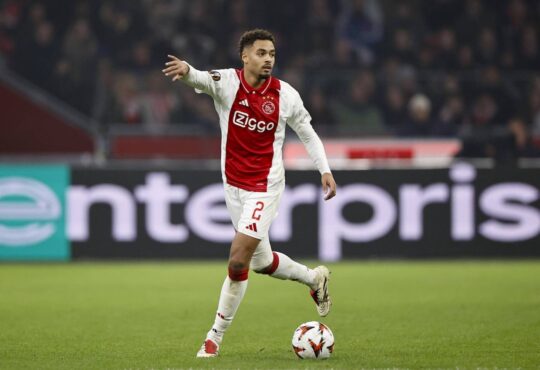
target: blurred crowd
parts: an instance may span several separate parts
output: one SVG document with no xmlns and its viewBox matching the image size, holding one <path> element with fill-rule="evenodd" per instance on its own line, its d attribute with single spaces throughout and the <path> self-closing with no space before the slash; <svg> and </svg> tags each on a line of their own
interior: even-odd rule
<svg viewBox="0 0 540 370">
<path fill-rule="evenodd" d="M 464 156 L 536 156 L 532 137 L 540 134 L 540 2 L 533 0 L 264 0 L 81 0 L 57 1 L 2 0 L 0 4 L 0 57 L 5 65 L 94 119 L 105 129 L 116 123 L 160 128 L 196 124 L 210 131 L 218 129 L 211 100 L 170 82 L 161 73 L 167 54 L 175 54 L 201 69 L 241 67 L 236 42 L 245 30 L 256 27 L 271 29 L 277 37 L 277 63 L 275 74 L 298 88 L 313 118 L 313 124 L 322 135 L 393 135 L 401 137 L 460 137 L 464 143 Z"/>
</svg>

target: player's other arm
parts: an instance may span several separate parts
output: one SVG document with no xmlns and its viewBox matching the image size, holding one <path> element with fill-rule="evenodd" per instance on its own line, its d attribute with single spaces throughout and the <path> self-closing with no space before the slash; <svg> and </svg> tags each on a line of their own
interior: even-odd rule
<svg viewBox="0 0 540 370">
<path fill-rule="evenodd" d="M 332 198 L 336 195 L 336 183 L 331 172 L 322 142 L 313 128 L 311 124 L 311 117 L 305 108 L 299 95 L 295 90 L 293 112 L 288 122 L 289 126 L 294 130 L 304 145 L 308 153 L 321 174 L 321 180 L 324 193 L 324 199 L 328 200 Z"/>
<path fill-rule="evenodd" d="M 215 98 L 217 94 L 217 85 L 210 74 L 207 72 L 200 71 L 195 68 L 184 61 L 172 55 L 168 55 L 169 61 L 165 63 L 165 67 L 162 71 L 166 76 L 171 77 L 173 82 L 179 80 L 194 88 L 200 92 L 203 92 Z"/>
</svg>

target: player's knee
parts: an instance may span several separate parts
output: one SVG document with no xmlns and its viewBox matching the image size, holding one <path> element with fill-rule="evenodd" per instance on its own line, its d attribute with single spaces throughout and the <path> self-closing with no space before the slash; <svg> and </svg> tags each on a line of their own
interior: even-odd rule
<svg viewBox="0 0 540 370">
<path fill-rule="evenodd" d="M 256 273 L 269 275 L 273 274 L 276 270 L 279 264 L 279 259 L 278 255 L 274 252 L 272 254 L 272 259 L 270 262 L 266 261 L 262 264 L 256 265 L 254 266 L 252 262 L 252 268 Z"/>
<path fill-rule="evenodd" d="M 253 257 L 250 263 L 250 269 L 257 273 L 264 273 L 265 269 L 266 270 L 270 265 L 271 267 L 272 259 L 268 260 L 268 258 L 261 259 L 260 257 Z"/>
<path fill-rule="evenodd" d="M 272 264 L 271 264 L 264 267 L 259 267 L 255 269 L 256 268 L 251 269 L 256 273 L 259 274 L 263 274 L 270 275 L 272 272 Z"/>
<path fill-rule="evenodd" d="M 231 259 L 229 262 L 228 271 L 228 275 L 231 280 L 236 281 L 240 281 L 247 280 L 248 276 L 249 268 L 248 270 L 248 265 L 246 262 L 239 260 Z"/>
<path fill-rule="evenodd" d="M 243 261 L 239 260 L 231 259 L 228 266 L 229 270 L 235 271 L 239 271 L 247 269 L 248 267 L 247 263 L 246 263 Z"/>
<path fill-rule="evenodd" d="M 259 274 L 264 274 L 266 269 L 268 268 L 267 264 L 262 264 L 258 261 L 256 261 L 252 260 L 250 264 L 250 269 Z"/>
</svg>

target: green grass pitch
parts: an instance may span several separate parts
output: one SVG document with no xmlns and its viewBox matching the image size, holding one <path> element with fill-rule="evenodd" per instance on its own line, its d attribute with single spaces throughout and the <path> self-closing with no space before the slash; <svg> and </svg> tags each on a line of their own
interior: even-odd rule
<svg viewBox="0 0 540 370">
<path fill-rule="evenodd" d="M 234 322 L 225 338 L 219 359 L 196 359 L 195 355 L 213 319 L 219 293 L 226 269 L 224 261 L 209 263 L 83 263 L 61 264 L 0 264 L 0 369 L 7 369 L 256 369 L 284 369 L 329 368 L 340 369 L 403 368 L 474 369 L 516 368 L 529 369 L 540 368 L 540 261 L 492 262 L 455 261 L 451 262 L 349 262 L 329 265 L 332 271 L 330 290 L 334 303 L 332 312 L 323 321 L 333 330 L 336 340 L 334 355 L 326 361 L 300 360 L 292 353 L 290 341 L 294 330 L 302 321 L 319 320 L 306 288 L 298 283 L 281 281 L 251 273 L 248 290 Z"/>
</svg>

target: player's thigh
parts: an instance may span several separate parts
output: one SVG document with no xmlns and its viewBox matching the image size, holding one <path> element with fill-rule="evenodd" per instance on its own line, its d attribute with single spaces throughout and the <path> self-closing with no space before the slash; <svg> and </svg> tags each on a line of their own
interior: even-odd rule
<svg viewBox="0 0 540 370">
<path fill-rule="evenodd" d="M 236 235 L 232 242 L 229 258 L 229 268 L 236 269 L 244 269 L 249 267 L 253 255 L 255 251 L 260 243 L 260 240 L 257 239 L 242 233 L 236 233 Z"/>
<path fill-rule="evenodd" d="M 255 271 L 263 271 L 271 265 L 273 261 L 273 254 L 268 236 L 268 235 L 261 240 L 254 252 L 250 264 L 250 268 Z"/>
<path fill-rule="evenodd" d="M 281 192 L 241 192 L 242 210 L 238 224 L 237 231 L 261 240 L 268 236 L 268 233 L 272 222 L 276 216 L 279 207 L 279 203 L 281 196 Z"/>
<path fill-rule="evenodd" d="M 225 184 L 224 187 L 225 195 L 225 199 L 226 205 L 230 215 L 233 226 L 238 231 L 238 223 L 240 219 L 242 212 L 242 204 L 239 193 L 240 189 L 227 184 Z"/>
</svg>

